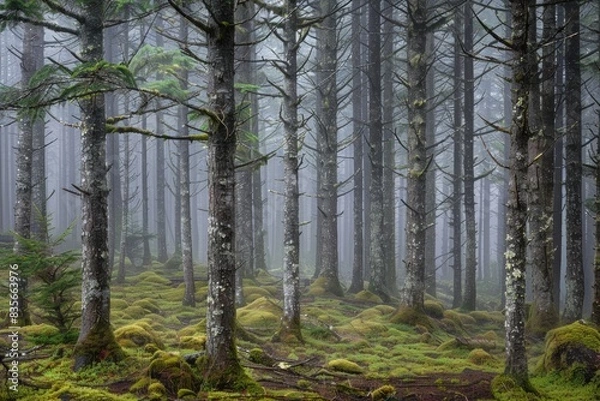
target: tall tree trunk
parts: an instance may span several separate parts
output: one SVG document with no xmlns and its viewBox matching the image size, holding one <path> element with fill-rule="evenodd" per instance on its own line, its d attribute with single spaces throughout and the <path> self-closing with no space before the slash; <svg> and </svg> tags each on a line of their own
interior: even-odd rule
<svg viewBox="0 0 600 401">
<path fill-rule="evenodd" d="M 425 209 L 427 214 L 426 218 L 425 261 L 425 278 L 426 292 L 430 295 L 436 297 L 436 217 L 437 213 L 436 194 L 436 172 L 434 159 L 436 151 L 436 146 L 430 145 L 427 149 L 427 160 L 433 160 L 426 173 L 426 183 L 427 187 L 426 194 L 426 202 Z M 432 144 L 436 143 L 435 136 L 436 131 L 435 122 L 435 77 L 434 68 L 429 68 L 427 72 L 427 96 L 428 106 L 426 112 L 426 142 Z M 435 36 L 433 30 L 427 33 L 427 43 L 426 48 L 428 60 L 434 60 Z"/>
<path fill-rule="evenodd" d="M 427 168 L 431 168 L 428 164 L 426 152 L 426 112 L 428 107 L 426 85 L 427 66 L 428 62 L 426 49 L 427 17 L 426 0 L 409 0 L 407 4 L 408 9 L 407 48 L 408 70 L 407 74 L 408 90 L 407 100 L 408 106 L 408 159 L 406 237 L 406 274 L 403 304 L 417 310 L 423 310 L 425 287 L 425 260 L 426 214 L 425 205 Z"/>
<path fill-rule="evenodd" d="M 600 134 L 596 140 L 597 148 L 595 158 L 596 165 L 595 178 L 596 189 L 595 200 L 595 254 L 593 266 L 594 266 L 594 293 L 592 307 L 591 320 L 595 325 L 600 326 Z M 600 123 L 600 111 L 597 110 L 598 116 L 598 120 Z"/>
<path fill-rule="evenodd" d="M 254 274 L 253 235 L 253 194 L 252 177 L 255 166 L 249 164 L 236 169 L 236 252 L 237 274 L 251 278 Z M 252 131 L 252 125 L 255 118 L 251 105 L 251 94 L 245 90 L 238 90 L 236 94 L 240 128 L 238 138 L 237 159 L 241 164 L 250 163 L 252 159 L 252 144 L 255 140 L 257 133 Z M 236 70 L 237 81 L 242 85 L 253 84 L 252 61 L 250 57 L 251 46 L 236 46 L 236 59 L 238 63 Z M 251 33 L 252 25 L 250 25 L 253 14 L 251 3 L 244 3 L 239 5 L 236 11 L 238 20 L 243 28 L 236 31 L 236 41 L 240 43 L 252 43 Z M 244 303 L 242 299 L 236 299 L 239 306 Z"/>
<path fill-rule="evenodd" d="M 322 218 L 321 237 L 318 241 L 322 247 L 320 275 L 324 280 L 324 287 L 327 292 L 339 296 L 343 296 L 343 290 L 339 281 L 338 272 L 338 227 L 337 160 L 338 145 L 337 136 L 337 112 L 338 108 L 337 89 L 337 33 L 336 2 L 332 0 L 320 0 L 320 11 L 323 19 L 317 32 L 317 130 L 322 131 L 318 136 L 322 139 L 320 158 L 322 162 L 321 185 L 318 191 L 318 195 L 321 199 L 321 208 L 318 212 Z"/>
<path fill-rule="evenodd" d="M 148 151 L 147 147 L 148 139 L 144 134 L 141 139 L 141 176 L 142 210 L 142 225 L 143 247 L 143 255 L 142 262 L 143 266 L 149 266 L 152 262 L 152 256 L 150 248 L 149 221 L 149 199 L 148 176 Z M 147 129 L 147 116 L 142 116 L 142 128 Z"/>
<path fill-rule="evenodd" d="M 473 59 L 470 55 L 473 51 L 473 4 L 472 0 L 467 0 L 464 5 L 464 50 L 466 54 L 464 58 L 464 116 L 465 120 L 464 131 L 464 203 L 466 232 L 465 281 L 464 295 L 462 308 L 469 311 L 476 310 L 476 279 L 477 263 L 476 256 L 477 252 L 474 189 L 474 118 L 475 114 L 474 107 L 474 80 Z"/>
<path fill-rule="evenodd" d="M 529 144 L 530 165 L 529 170 L 529 201 L 530 254 L 532 269 L 533 299 L 528 328 L 530 334 L 543 336 L 558 323 L 558 314 L 553 297 L 553 260 L 554 246 L 552 230 L 553 226 L 554 144 L 555 133 L 554 128 L 555 107 L 554 84 L 554 49 L 552 41 L 556 33 L 555 22 L 555 5 L 545 5 L 543 11 L 543 40 L 550 44 L 543 47 L 541 82 L 533 82 L 531 95 L 530 114 L 531 127 L 532 133 Z M 530 61 L 532 74 L 537 74 L 537 59 L 535 50 L 536 18 L 535 8 L 530 6 Z"/>
<path fill-rule="evenodd" d="M 362 85 L 361 25 L 360 21 L 362 8 L 365 6 L 362 0 L 352 0 L 352 66 L 353 70 L 352 83 L 352 110 L 353 119 L 352 123 L 353 137 L 353 162 L 354 166 L 353 187 L 353 221 L 354 225 L 353 236 L 353 258 L 352 281 L 349 290 L 350 293 L 358 293 L 364 289 L 363 252 L 364 241 L 363 218 L 363 177 L 364 173 L 363 164 L 363 139 L 362 106 L 363 97 L 361 93 Z"/>
<path fill-rule="evenodd" d="M 371 179 L 369 192 L 371 201 L 370 206 L 371 227 L 370 232 L 370 275 L 369 290 L 380 297 L 386 302 L 390 299 L 387 288 L 386 278 L 385 253 L 384 232 L 383 175 L 383 136 L 381 90 L 381 0 L 370 1 L 368 30 L 369 34 L 368 48 L 369 53 L 368 70 L 368 76 L 370 84 L 369 91 L 369 103 L 368 118 L 370 122 L 370 131 L 369 136 Z"/>
<path fill-rule="evenodd" d="M 121 360 L 124 355 L 115 340 L 110 322 L 110 270 L 108 264 L 108 238 L 107 199 L 109 191 L 107 185 L 105 110 L 104 95 L 91 95 L 80 100 L 81 116 L 82 160 L 82 220 L 83 224 L 82 241 L 82 312 L 80 333 L 73 352 L 75 371 L 103 360 Z M 103 0 L 89 0 L 82 6 L 84 19 L 80 27 L 81 58 L 83 62 L 97 63 L 103 59 L 103 19 L 105 12 L 105 4 Z"/>
<path fill-rule="evenodd" d="M 527 184 L 529 127 L 528 122 L 529 93 L 530 83 L 533 77 L 529 75 L 527 14 L 528 16 L 528 0 L 511 0 L 512 34 L 511 38 L 513 55 L 512 66 L 513 98 L 512 96 L 513 113 L 510 131 L 512 140 L 509 166 L 510 176 L 507 209 L 506 279 L 506 302 L 505 307 L 506 351 L 505 374 L 513 378 L 518 385 L 526 389 L 530 388 L 527 365 L 527 358 L 525 344 L 525 289 L 527 238 L 526 228 L 527 220 Z"/>
<path fill-rule="evenodd" d="M 299 229 L 299 198 L 298 175 L 299 162 L 298 157 L 298 117 L 297 76 L 298 68 L 297 59 L 298 43 L 296 37 L 298 26 L 298 9 L 296 0 L 286 0 L 285 7 L 287 16 L 283 28 L 282 36 L 285 59 L 284 76 L 284 94 L 282 110 L 282 115 L 284 130 L 284 155 L 283 159 L 284 167 L 284 256 L 283 289 L 284 296 L 282 325 L 279 334 L 279 338 L 284 341 L 291 338 L 302 339 L 300 328 L 299 255 L 300 236 Z"/>
<path fill-rule="evenodd" d="M 453 184 L 452 194 L 452 259 L 453 281 L 453 297 L 452 308 L 458 308 L 462 303 L 462 216 L 461 212 L 462 196 L 462 124 L 462 88 L 463 68 L 461 42 L 463 27 L 462 11 L 457 10 L 454 17 L 454 50 L 453 83 L 453 128 L 454 132 L 453 139 L 453 176 L 452 180 Z"/>
<path fill-rule="evenodd" d="M 122 218 L 120 231 L 121 235 L 119 249 L 119 261 L 117 278 L 117 282 L 121 284 L 125 282 L 126 269 L 127 244 L 130 222 L 129 223 L 130 213 L 129 209 L 130 195 L 130 180 L 131 176 L 130 171 L 131 164 L 130 157 L 130 139 L 128 134 L 124 134 L 121 138 L 123 149 L 123 173 L 121 178 L 122 186 L 122 193 L 121 214 Z"/>
<path fill-rule="evenodd" d="M 191 204 L 190 183 L 190 152 L 189 148 L 190 144 L 188 141 L 182 140 L 177 142 L 179 157 L 179 185 L 180 207 L 181 249 L 183 276 L 185 285 L 184 297 L 181 303 L 185 306 L 196 306 L 193 256 L 192 233 Z M 189 136 L 188 117 L 188 109 L 183 105 L 178 105 L 178 130 L 180 136 Z M 188 36 L 187 21 L 180 16 L 179 41 L 187 45 L 188 41 Z M 180 84 L 183 89 L 187 89 L 188 77 L 188 71 L 184 68 L 180 74 Z"/>
<path fill-rule="evenodd" d="M 382 74 L 383 89 L 382 95 L 383 163 L 383 224 L 384 242 L 390 245 L 384 247 L 384 256 L 385 280 L 388 294 L 398 296 L 396 258 L 396 231 L 395 223 L 396 219 L 395 162 L 395 147 L 396 139 L 394 133 L 394 86 L 393 82 L 394 64 L 394 40 L 395 36 L 394 25 L 390 18 L 385 18 L 383 22 L 383 38 L 382 51 L 383 55 Z M 383 13 L 393 18 L 393 9 L 391 1 L 385 0 Z"/>
<path fill-rule="evenodd" d="M 584 291 L 584 283 L 582 237 L 582 154 L 581 121 L 581 79 L 580 56 L 580 9 L 578 1 L 570 1 L 564 4 L 566 21 L 565 78 L 566 83 L 565 94 L 565 100 L 567 105 L 566 126 L 566 223 L 567 228 L 566 245 L 566 254 L 567 258 L 565 308 L 563 312 L 563 320 L 567 323 L 582 318 Z"/>
<path fill-rule="evenodd" d="M 164 141 L 158 138 L 156 141 L 156 225 L 157 247 L 157 260 L 162 263 L 168 261 L 168 254 L 166 236 L 166 216 L 165 193 L 166 184 L 165 171 L 166 164 L 165 159 Z M 163 26 L 163 18 L 159 15 L 156 22 L 157 31 L 156 42 L 156 46 L 160 48 L 164 47 L 164 39 L 161 33 Z M 160 109 L 160 101 L 157 101 L 158 110 L 156 114 L 156 127 L 158 135 L 163 134 L 164 126 L 163 120 L 164 114 Z M 159 75 L 158 79 L 162 78 Z"/>
<path fill-rule="evenodd" d="M 207 313 L 206 377 L 217 389 L 236 385 L 237 379 L 243 372 L 239 362 L 235 345 L 235 210 L 235 184 L 234 161 L 236 145 L 235 125 L 234 70 L 234 0 L 209 0 L 205 2 L 209 12 L 207 39 L 208 92 L 209 108 L 215 115 L 209 121 L 208 158 L 209 188 L 209 224 L 208 265 L 209 281 Z"/>
</svg>

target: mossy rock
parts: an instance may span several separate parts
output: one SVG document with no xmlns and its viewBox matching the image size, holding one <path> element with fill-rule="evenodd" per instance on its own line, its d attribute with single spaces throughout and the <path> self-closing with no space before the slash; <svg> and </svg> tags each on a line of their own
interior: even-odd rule
<svg viewBox="0 0 600 401">
<path fill-rule="evenodd" d="M 250 350 L 248 359 L 252 362 L 258 364 L 266 366 L 272 366 L 275 364 L 275 360 L 264 352 L 265 351 L 260 348 L 254 348 Z"/>
<path fill-rule="evenodd" d="M 196 350 L 204 350 L 206 343 L 206 336 L 200 335 L 193 336 L 181 336 L 179 343 L 180 347 L 185 348 Z"/>
<path fill-rule="evenodd" d="M 429 300 L 429 299 L 424 301 L 424 310 L 425 314 L 433 318 L 438 319 L 442 319 L 444 316 L 444 308 L 441 302 L 434 300 Z"/>
<path fill-rule="evenodd" d="M 181 389 L 188 389 L 194 391 L 198 391 L 200 386 L 200 380 L 197 378 L 189 364 L 179 355 L 162 351 L 158 351 L 152 356 L 148 371 L 149 377 L 158 381 L 163 385 L 169 394 L 176 394 Z"/>
<path fill-rule="evenodd" d="M 480 366 L 489 364 L 489 363 L 494 361 L 494 357 L 484 350 L 480 348 L 475 349 L 471 350 L 467 358 L 470 363 Z"/>
<path fill-rule="evenodd" d="M 359 374 L 363 373 L 363 369 L 356 363 L 345 359 L 335 359 L 328 362 L 325 367 L 330 370 L 346 373 L 355 374 Z"/>
<path fill-rule="evenodd" d="M 353 297 L 357 300 L 378 304 L 382 304 L 383 300 L 377 295 L 367 290 L 363 290 L 353 295 L 355 296 Z"/>
<path fill-rule="evenodd" d="M 420 325 L 425 327 L 429 329 L 433 328 L 432 322 L 428 316 L 424 313 L 417 310 L 411 307 L 405 306 L 400 306 L 396 311 L 390 318 L 390 322 L 396 324 L 404 324 L 412 326 Z"/>
<path fill-rule="evenodd" d="M 278 328 L 280 324 L 282 313 L 282 308 L 266 297 L 260 297 L 249 304 L 237 310 L 237 316 L 238 320 L 242 326 L 272 330 Z"/>
<path fill-rule="evenodd" d="M 548 332 L 546 336 L 545 347 L 545 351 L 538 364 L 537 369 L 540 373 L 559 372 L 569 379 L 576 381 L 587 383 L 592 380 L 596 374 L 600 369 L 600 332 L 593 327 L 581 322 L 574 322 L 574 323 L 554 329 Z"/>
<path fill-rule="evenodd" d="M 161 313 L 161 309 L 156 302 L 156 301 L 146 298 L 133 302 L 131 306 L 138 306 L 142 308 L 149 313 L 159 314 Z"/>
<path fill-rule="evenodd" d="M 118 328 L 114 332 L 116 340 L 123 346 L 130 343 L 122 340 L 128 340 L 139 347 L 143 347 L 149 344 L 156 344 L 157 348 L 163 349 L 164 345 L 162 341 L 146 322 L 137 322 Z"/>
<path fill-rule="evenodd" d="M 396 388 L 390 385 L 384 385 L 376 389 L 371 392 L 371 397 L 372 401 L 383 401 L 391 399 L 396 393 Z"/>
</svg>

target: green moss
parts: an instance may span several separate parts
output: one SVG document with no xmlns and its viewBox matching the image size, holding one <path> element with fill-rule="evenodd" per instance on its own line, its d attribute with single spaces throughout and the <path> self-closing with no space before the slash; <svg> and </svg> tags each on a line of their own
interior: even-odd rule
<svg viewBox="0 0 600 401">
<path fill-rule="evenodd" d="M 75 360 L 73 369 L 77 371 L 100 362 L 117 362 L 124 359 L 125 355 L 115 339 L 113 332 L 110 326 L 106 324 L 96 324 L 84 340 L 79 340 L 74 349 L 73 354 Z"/>
<path fill-rule="evenodd" d="M 276 330 L 279 326 L 281 319 L 282 311 L 280 307 L 272 301 L 264 297 L 260 297 L 248 305 L 238 309 L 237 314 L 238 321 L 243 326 L 268 330 Z"/>
<path fill-rule="evenodd" d="M 389 385 L 384 385 L 372 391 L 371 395 L 371 399 L 374 401 L 384 401 L 390 399 L 396 394 L 396 390 L 393 386 Z"/>
<path fill-rule="evenodd" d="M 136 306 L 132 305 L 122 310 L 122 312 L 127 318 L 135 320 L 140 319 L 147 315 L 148 313 L 145 309 L 140 306 Z"/>
<path fill-rule="evenodd" d="M 171 284 L 170 280 L 152 271 L 147 271 L 140 274 L 133 279 L 135 283 L 148 284 L 167 285 Z"/>
<path fill-rule="evenodd" d="M 185 401 L 186 397 L 189 399 L 196 399 L 196 394 L 194 391 L 187 389 L 180 389 L 177 393 L 177 398 Z"/>
<path fill-rule="evenodd" d="M 150 383 L 147 389 L 148 393 L 148 396 L 150 400 L 167 400 L 167 390 L 163 384 L 155 381 L 155 382 Z"/>
<path fill-rule="evenodd" d="M 179 253 L 175 253 L 172 257 L 165 262 L 164 266 L 165 270 L 170 271 L 178 271 L 181 269 L 182 263 L 181 255 Z"/>
<path fill-rule="evenodd" d="M 250 350 L 248 359 L 252 362 L 262 365 L 267 366 L 272 366 L 275 364 L 275 360 L 265 353 L 262 349 L 258 348 L 254 348 Z"/>
<path fill-rule="evenodd" d="M 537 401 L 541 399 L 535 392 L 527 391 L 516 382 L 512 377 L 505 375 L 499 375 L 492 380 L 491 389 L 495 400 L 500 401 Z"/>
<path fill-rule="evenodd" d="M 115 298 L 111 299 L 111 312 L 123 310 L 129 306 L 128 302 L 122 299 L 113 299 Z"/>
<path fill-rule="evenodd" d="M 356 363 L 350 361 L 346 359 L 335 359 L 330 361 L 326 364 L 326 368 L 335 371 L 354 374 L 359 374 L 363 373 L 363 369 Z"/>
<path fill-rule="evenodd" d="M 149 325 L 143 322 L 138 322 L 124 326 L 117 329 L 114 334 L 117 341 L 122 345 L 129 344 L 122 340 L 128 340 L 136 346 L 141 347 L 151 343 L 156 345 L 160 349 L 164 349 L 164 344 L 162 341 L 150 327 Z"/>
<path fill-rule="evenodd" d="M 432 300 L 425 300 L 424 303 L 424 310 L 425 314 L 433 318 L 438 319 L 442 319 L 444 316 L 444 308 L 441 302 Z"/>
<path fill-rule="evenodd" d="M 589 382 L 595 375 L 597 368 L 597 355 L 600 354 L 600 332 L 591 326 L 578 322 L 563 326 L 549 331 L 546 337 L 544 354 L 540 359 L 536 368 L 538 372 L 547 373 L 556 371 L 561 373 L 565 376 L 579 382 L 583 374 L 585 378 L 584 382 Z"/>
<path fill-rule="evenodd" d="M 327 293 L 326 288 L 326 280 L 325 278 L 321 276 L 311 283 L 307 294 L 309 295 L 316 296 L 323 296 Z"/>
<path fill-rule="evenodd" d="M 467 358 L 467 360 L 471 363 L 479 366 L 488 364 L 494 361 L 494 357 L 484 350 L 480 348 L 475 349 L 471 350 Z"/>
<path fill-rule="evenodd" d="M 243 391 L 248 394 L 255 395 L 260 395 L 264 394 L 264 389 L 249 376 L 242 367 L 237 359 L 228 361 L 220 361 L 217 363 L 213 361 L 207 356 L 203 356 L 196 360 L 196 366 L 202 373 L 204 381 L 203 384 L 203 389 L 208 390 L 222 390 Z"/>
<path fill-rule="evenodd" d="M 420 325 L 429 328 L 433 327 L 432 323 L 428 316 L 421 312 L 420 312 L 413 308 L 406 306 L 400 306 L 396 311 L 392 317 L 390 318 L 390 322 L 397 324 L 404 324 L 413 326 Z"/>
<path fill-rule="evenodd" d="M 474 318 L 476 323 L 480 324 L 489 323 L 493 323 L 495 324 L 504 322 L 504 315 L 498 312 L 478 311 L 471 311 L 468 315 Z"/>
<path fill-rule="evenodd" d="M 138 306 L 142 308 L 148 313 L 160 314 L 161 310 L 156 301 L 146 298 L 133 302 L 131 306 Z"/>
<path fill-rule="evenodd" d="M 179 345 L 183 348 L 187 348 L 197 350 L 201 350 L 205 348 L 206 340 L 206 336 L 202 335 L 198 335 L 194 336 L 182 336 L 179 341 Z"/>
<path fill-rule="evenodd" d="M 52 325 L 43 323 L 44 324 L 39 324 L 24 326 L 20 328 L 19 333 L 28 337 L 50 337 L 55 335 L 59 333 L 59 329 Z"/>
<path fill-rule="evenodd" d="M 169 393 L 176 394 L 178 390 L 183 388 L 198 391 L 200 382 L 193 372 L 189 364 L 183 360 L 180 356 L 176 354 L 159 351 L 152 356 L 151 362 L 148 368 L 148 373 L 150 378 L 157 380 L 164 386 Z"/>
<path fill-rule="evenodd" d="M 43 398 L 46 401 L 58 401 L 62 400 L 77 401 L 117 401 L 121 400 L 126 401 L 133 401 L 137 399 L 132 395 L 115 395 L 105 390 L 85 387 L 78 384 L 68 383 L 61 383 L 52 387 L 50 391 L 46 392 Z"/>
<path fill-rule="evenodd" d="M 377 295 L 371 292 L 366 290 L 363 290 L 353 295 L 355 296 L 353 297 L 358 300 L 377 304 L 382 304 L 383 302 L 381 298 Z"/>
<path fill-rule="evenodd" d="M 473 317 L 467 314 L 458 312 L 454 310 L 444 310 L 444 318 L 450 319 L 459 325 L 460 328 L 464 328 L 465 325 L 473 325 L 477 322 Z"/>
</svg>

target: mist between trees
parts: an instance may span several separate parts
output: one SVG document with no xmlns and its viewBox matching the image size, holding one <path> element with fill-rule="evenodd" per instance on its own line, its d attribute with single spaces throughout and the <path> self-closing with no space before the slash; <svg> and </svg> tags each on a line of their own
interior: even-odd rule
<svg viewBox="0 0 600 401">
<path fill-rule="evenodd" d="M 49 216 L 57 233 L 75 225 L 61 248 L 83 250 L 84 274 L 108 268 L 115 280 L 123 280 L 129 267 L 181 258 L 188 288 L 184 302 L 193 306 L 194 263 L 206 265 L 216 283 L 209 296 L 232 298 L 233 277 L 252 276 L 262 269 L 284 277 L 284 330 L 299 337 L 299 281 L 321 278 L 327 291 L 336 295 L 368 289 L 386 302 L 395 299 L 419 310 L 426 292 L 454 307 L 504 309 L 507 276 L 520 278 L 525 299 L 551 328 L 561 315 L 566 322 L 592 316 L 599 323 L 598 268 L 594 263 L 598 181 L 599 83 L 599 4 L 591 1 L 540 4 L 502 1 L 296 1 L 126 1 L 1 1 L 0 114 L 0 231 L 25 237 L 48 238 L 38 216 Z M 208 316 L 232 319 L 217 301 Z M 479 292 L 497 295 L 497 303 L 478 304 Z M 208 347 L 227 347 L 209 339 Z M 243 303 L 238 284 L 237 303 Z"/>
</svg>

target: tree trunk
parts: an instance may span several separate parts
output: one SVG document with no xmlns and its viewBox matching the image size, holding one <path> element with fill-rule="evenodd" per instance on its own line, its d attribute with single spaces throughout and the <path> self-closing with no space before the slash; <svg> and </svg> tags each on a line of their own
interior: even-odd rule
<svg viewBox="0 0 600 401">
<path fill-rule="evenodd" d="M 127 240 L 129 233 L 129 222 L 130 214 L 129 210 L 130 194 L 130 168 L 131 164 L 130 157 L 130 139 L 128 134 L 125 134 L 119 138 L 122 142 L 123 150 L 123 173 L 121 178 L 122 186 L 122 191 L 121 214 L 122 218 L 120 231 L 121 235 L 119 249 L 119 261 L 117 278 L 117 282 L 121 284 L 125 282 L 125 267 L 125 259 L 127 255 Z"/>
<path fill-rule="evenodd" d="M 532 270 L 533 300 L 528 325 L 529 333 L 543 337 L 547 331 L 553 328 L 558 322 L 558 312 L 555 308 L 553 296 L 553 260 L 554 246 L 552 230 L 553 226 L 554 145 L 555 132 L 554 127 L 555 108 L 554 83 L 554 45 L 543 46 L 541 83 L 533 82 L 531 95 L 530 114 L 531 127 L 532 133 L 529 144 L 530 165 L 529 170 L 529 201 L 530 254 Z M 551 43 L 556 32 L 555 25 L 555 5 L 545 5 L 543 11 L 543 34 L 544 42 Z M 535 9 L 530 7 L 530 61 L 532 74 L 537 74 L 537 59 L 535 51 L 536 16 Z M 541 117 L 538 122 L 537 114 Z"/>
<path fill-rule="evenodd" d="M 426 218 L 425 261 L 425 280 L 426 292 L 430 295 L 436 297 L 436 218 L 437 214 L 436 193 L 436 172 L 434 159 L 436 151 L 436 146 L 430 145 L 427 149 L 427 160 L 433 160 L 426 173 L 426 202 L 425 209 L 427 214 Z M 434 68 L 429 68 L 427 72 L 427 96 L 428 106 L 426 112 L 426 139 L 427 143 L 434 144 L 436 141 L 435 136 L 436 132 L 435 121 L 435 77 Z M 426 48 L 428 60 L 434 60 L 435 38 L 434 32 L 431 31 L 427 33 L 427 43 Z"/>
<path fill-rule="evenodd" d="M 370 274 L 369 291 L 379 296 L 386 302 L 390 299 L 387 288 L 385 259 L 384 226 L 383 181 L 383 138 L 381 84 L 381 0 L 370 1 L 368 30 L 369 34 L 368 48 L 369 53 L 368 70 L 368 76 L 370 84 L 369 91 L 369 105 L 368 116 L 370 128 L 369 138 L 370 154 L 371 179 L 369 192 L 370 196 L 370 217 L 371 221 L 370 238 Z"/>
<path fill-rule="evenodd" d="M 527 18 L 528 8 L 526 0 L 512 0 L 511 4 L 512 18 L 512 35 L 511 39 L 513 55 L 512 66 L 513 98 L 513 115 L 510 129 L 511 137 L 509 196 L 507 206 L 506 282 L 505 326 L 506 330 L 506 351 L 505 374 L 515 379 L 517 384 L 526 389 L 530 388 L 528 374 L 525 341 L 525 285 L 527 242 L 526 226 L 527 222 L 527 184 L 529 127 L 528 122 L 529 90 L 532 77 L 529 75 Z"/>
<path fill-rule="evenodd" d="M 165 193 L 166 184 L 165 173 L 166 164 L 165 159 L 164 141 L 158 138 L 156 141 L 156 224 L 157 246 L 157 260 L 162 263 L 168 261 L 168 254 L 166 236 L 166 216 Z M 164 114 L 160 109 L 160 101 L 157 101 L 157 108 L 159 109 L 156 114 L 156 124 L 157 134 L 160 135 L 164 133 Z M 161 48 L 164 47 L 164 40 L 162 34 L 157 34 L 156 39 L 156 46 Z M 157 30 L 159 33 L 163 28 L 163 20 L 160 14 L 156 20 Z M 160 75 L 157 79 L 161 79 Z"/>
<path fill-rule="evenodd" d="M 596 187 L 595 202 L 595 244 L 594 269 L 594 293 L 592 307 L 591 320 L 595 325 L 600 326 L 600 135 L 596 140 L 596 144 L 597 148 L 595 158 L 596 165 L 595 180 Z M 597 110 L 598 116 L 598 120 L 600 123 L 600 111 Z"/>
<path fill-rule="evenodd" d="M 150 266 L 152 262 L 152 256 L 150 248 L 150 240 L 148 224 L 149 218 L 149 199 L 148 176 L 148 155 L 147 144 L 148 140 L 147 136 L 142 136 L 141 141 L 141 180 L 142 202 L 142 224 L 143 246 L 143 266 Z M 142 128 L 147 129 L 147 116 L 142 116 Z"/>
<path fill-rule="evenodd" d="M 452 308 L 458 308 L 462 303 L 462 216 L 461 212 L 462 190 L 462 118 L 462 89 L 463 65 L 462 58 L 461 40 L 463 29 L 463 20 L 461 10 L 457 10 L 454 17 L 454 45 L 453 92 L 454 96 L 453 101 L 453 176 L 452 180 L 453 184 L 452 211 L 452 259 L 453 281 L 453 297 Z"/>
<path fill-rule="evenodd" d="M 565 308 L 563 312 L 563 319 L 565 323 L 572 322 L 582 317 L 584 293 L 584 283 L 582 237 L 582 154 L 581 121 L 581 80 L 580 57 L 580 10 L 578 1 L 570 1 L 564 4 L 566 21 L 565 76 L 566 85 L 565 92 L 565 101 L 567 105 L 566 126 L 566 201 L 566 257 L 567 255 Z"/>
<path fill-rule="evenodd" d="M 427 23 L 426 0 L 408 0 L 407 50 L 408 68 L 407 76 L 408 86 L 407 102 L 408 106 L 408 158 L 406 240 L 406 276 L 402 304 L 420 311 L 423 309 L 425 288 L 425 259 L 426 213 L 425 207 L 426 193 L 426 180 L 428 164 L 426 152 L 426 113 L 428 105 L 426 87 L 427 63 L 426 43 Z"/>
<path fill-rule="evenodd" d="M 476 253 L 477 255 L 474 186 L 474 153 L 473 149 L 474 141 L 474 82 L 473 59 L 470 55 L 473 51 L 473 4 L 472 0 L 466 0 L 464 7 L 464 51 L 466 55 L 464 59 L 464 116 L 465 120 L 464 131 L 464 203 L 466 232 L 465 281 L 464 295 L 462 308 L 468 311 L 476 310 L 476 276 L 477 266 Z"/>
<path fill-rule="evenodd" d="M 103 360 L 121 360 L 124 355 L 115 340 L 110 322 L 110 270 L 108 264 L 108 238 L 107 199 L 109 191 L 107 185 L 105 114 L 104 95 L 100 94 L 87 97 L 79 101 L 81 112 L 82 162 L 82 222 L 83 226 L 82 239 L 82 312 L 80 333 L 73 352 L 75 371 Z M 105 4 L 103 0 L 89 0 L 82 6 L 85 19 L 80 28 L 81 56 L 82 62 L 100 62 L 103 58 L 103 20 Z"/>
<path fill-rule="evenodd" d="M 296 0 L 287 0 L 285 6 L 287 14 L 282 32 L 283 50 L 285 56 L 284 79 L 284 94 L 282 110 L 282 115 L 284 130 L 284 155 L 283 159 L 284 167 L 284 235 L 283 310 L 283 315 L 279 338 L 283 341 L 294 338 L 302 340 L 300 328 L 299 253 L 300 237 L 299 228 L 298 147 L 298 130 L 299 126 L 297 112 L 298 103 L 297 90 L 297 55 L 298 45 L 296 37 L 298 26 L 298 12 Z"/>
<path fill-rule="evenodd" d="M 216 388 L 225 388 L 237 385 L 237 379 L 242 373 L 235 345 L 235 184 L 234 161 L 236 146 L 235 124 L 234 71 L 234 0 L 209 0 L 205 2 L 210 14 L 208 22 L 209 29 L 206 33 L 207 45 L 208 89 L 209 109 L 215 115 L 208 120 L 210 134 L 208 139 L 209 205 L 208 217 L 209 225 L 208 263 L 209 283 L 207 308 L 206 377 Z"/>
<path fill-rule="evenodd" d="M 352 123 L 353 135 L 353 162 L 354 166 L 353 177 L 353 221 L 354 225 L 353 236 L 353 258 L 352 281 L 349 290 L 350 293 L 358 293 L 364 289 L 363 252 L 364 241 L 363 218 L 363 177 L 364 173 L 363 164 L 363 139 L 362 106 L 363 97 L 361 93 L 362 83 L 362 61 L 361 42 L 360 38 L 361 32 L 361 12 L 364 5 L 362 0 L 353 0 L 352 3 L 352 66 L 353 70 L 352 87 L 352 110 L 353 119 Z"/>
<path fill-rule="evenodd" d="M 321 200 L 321 208 L 317 211 L 322 217 L 321 236 L 318 241 L 322 246 L 320 275 L 324 280 L 324 287 L 326 292 L 339 296 L 343 296 L 343 290 L 338 279 L 338 215 L 337 206 L 338 198 L 337 189 L 338 185 L 337 176 L 337 156 L 338 148 L 337 135 L 338 131 L 337 120 L 338 101 L 337 96 L 337 57 L 336 2 L 332 0 L 320 0 L 320 11 L 323 19 L 317 32 L 317 107 L 316 114 L 318 135 L 321 139 L 320 153 L 321 167 L 321 186 L 318 191 L 318 196 Z"/>
</svg>

